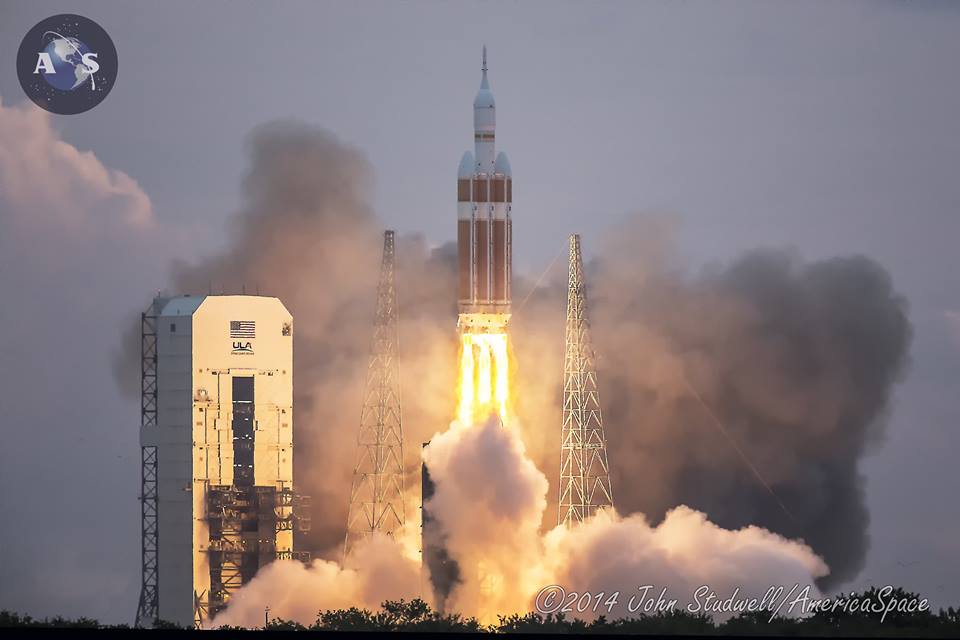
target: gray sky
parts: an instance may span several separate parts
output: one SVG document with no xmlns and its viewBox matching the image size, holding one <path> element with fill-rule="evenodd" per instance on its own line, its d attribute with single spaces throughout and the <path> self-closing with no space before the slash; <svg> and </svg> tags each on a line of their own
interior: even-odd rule
<svg viewBox="0 0 960 640">
<path fill-rule="evenodd" d="M 516 269 L 538 273 L 564 246 L 567 233 L 581 231 L 586 249 L 615 219 L 639 210 L 675 216 L 683 251 L 693 265 L 728 258 L 754 246 L 794 246 L 807 258 L 864 252 L 882 262 L 910 302 L 915 335 L 909 376 L 897 390 L 886 439 L 866 461 L 873 547 L 859 584 L 889 582 L 923 592 L 939 605 L 960 603 L 960 513 L 956 505 L 960 367 L 960 322 L 947 314 L 960 308 L 956 239 L 960 234 L 960 81 L 960 5 L 946 1 L 798 2 L 278 2 L 7 2 L 0 6 L 0 43 L 9 63 L 0 65 L 0 96 L 5 110 L 25 102 L 13 61 L 22 36 L 40 19 L 61 12 L 78 12 L 102 24 L 117 45 L 120 69 L 116 86 L 105 102 L 86 114 L 49 119 L 64 141 L 137 181 L 152 205 L 157 241 L 134 245 L 111 238 L 108 223 L 94 218 L 80 230 L 55 226 L 34 236 L 22 259 L 39 274 L 34 282 L 0 258 L 1 379 L 8 385 L 0 394 L 0 499 L 0 606 L 40 615 L 85 615 L 113 621 L 133 618 L 139 582 L 137 405 L 120 397 L 109 375 L 109 358 L 125 315 L 165 281 L 168 259 L 208 254 L 222 244 L 247 160 L 244 138 L 256 124 L 289 116 L 322 126 L 366 152 L 375 172 L 375 206 L 386 223 L 402 231 L 422 231 L 436 244 L 454 236 L 453 182 L 460 155 L 472 145 L 472 100 L 478 85 L 481 44 L 489 48 L 490 81 L 498 106 L 498 146 L 509 154 L 516 179 L 514 215 Z M 86 340 L 41 339 L 35 348 L 13 338 L 24 323 L 53 336 L 64 321 L 85 328 Z M 27 405 L 22 399 L 29 382 L 64 390 L 65 399 Z M 0 190 L 0 230 L 28 206 Z M 61 247 L 61 232 L 82 259 L 74 265 Z M 139 264 L 117 273 L 122 255 Z M 25 299 L 22 316 L 6 305 Z M 77 376 L 88 358 L 94 371 Z"/>
</svg>

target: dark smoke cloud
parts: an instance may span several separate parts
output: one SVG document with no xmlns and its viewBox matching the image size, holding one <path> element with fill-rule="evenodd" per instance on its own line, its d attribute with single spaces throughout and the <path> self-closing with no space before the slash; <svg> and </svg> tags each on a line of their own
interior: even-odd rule
<svg viewBox="0 0 960 640">
<path fill-rule="evenodd" d="M 853 578 L 862 567 L 868 545 L 868 515 L 858 463 L 867 449 L 882 439 L 891 390 L 905 368 L 911 333 L 905 300 L 894 291 L 889 276 L 880 264 L 861 256 L 804 263 L 792 250 L 759 250 L 692 276 L 676 268 L 664 252 L 664 241 L 652 246 L 649 234 L 659 228 L 640 218 L 620 226 L 593 254 L 600 256 L 586 268 L 616 504 L 621 513 L 642 512 L 657 521 L 673 506 L 684 504 L 707 513 L 714 522 L 730 530 L 754 523 L 786 536 L 805 540 L 832 568 L 822 586 L 831 587 Z M 561 286 L 539 295 L 539 305 L 562 297 Z M 736 450 L 738 446 L 776 495 L 771 495 Z M 693 393 L 699 394 L 730 436 L 726 437 Z M 525 335 L 540 318 L 517 318 Z M 554 371 L 561 366 L 558 353 L 544 366 Z M 563 330 L 558 320 L 550 332 Z"/>
<path fill-rule="evenodd" d="M 295 327 L 295 473 L 300 491 L 312 495 L 314 507 L 313 530 L 306 544 L 333 557 L 343 539 L 364 378 L 366 371 L 384 231 L 370 205 L 372 173 L 364 156 L 328 133 L 297 122 L 275 122 L 257 129 L 250 138 L 251 166 L 242 188 L 246 204 L 231 223 L 232 237 L 226 252 L 198 263 L 176 263 L 173 268 L 172 288 L 176 293 L 255 292 L 279 297 L 293 314 Z M 410 490 L 417 491 L 419 445 L 447 423 L 453 408 L 455 349 L 455 306 L 452 243 L 432 250 L 421 236 L 409 236 L 398 239 L 397 287 L 399 292 L 403 408 Z M 408 518 L 418 516 L 408 506 Z"/>
<path fill-rule="evenodd" d="M 588 264 L 587 272 L 616 502 L 620 513 L 645 512 L 656 524 L 671 507 L 686 503 L 726 529 L 755 524 L 789 537 L 802 538 L 831 565 L 828 587 L 856 576 L 866 552 L 868 518 L 858 463 L 869 446 L 882 438 L 889 395 L 906 362 L 910 333 L 905 301 L 895 293 L 885 269 L 864 256 L 806 263 L 789 251 L 758 251 L 692 276 L 680 268 L 665 225 L 634 217 L 596 247 L 585 246 L 586 255 L 601 256 Z M 363 379 L 366 367 L 383 230 L 370 205 L 370 168 L 361 154 L 324 132 L 298 123 L 276 123 L 258 129 L 251 138 L 252 164 L 243 186 L 247 204 L 233 223 L 234 234 L 227 252 L 199 263 L 174 265 L 173 289 L 177 292 L 256 290 L 282 298 L 295 317 L 295 470 L 301 489 L 314 495 L 314 530 L 307 544 L 333 558 L 343 535 Z M 456 348 L 454 244 L 431 249 L 421 236 L 399 239 L 397 280 L 401 318 L 401 368 L 408 492 L 416 494 L 420 443 L 445 427 L 453 415 Z M 544 284 L 514 311 L 513 336 L 518 378 L 517 408 L 528 452 L 551 482 L 549 500 L 556 501 L 566 272 L 561 259 Z M 690 391 L 695 388 L 789 512 L 759 482 Z M 518 301 L 532 289 L 532 280 L 515 277 Z M 555 524 L 554 505 L 550 506 L 543 524 Z M 413 494 L 407 516 L 415 517 Z"/>
</svg>

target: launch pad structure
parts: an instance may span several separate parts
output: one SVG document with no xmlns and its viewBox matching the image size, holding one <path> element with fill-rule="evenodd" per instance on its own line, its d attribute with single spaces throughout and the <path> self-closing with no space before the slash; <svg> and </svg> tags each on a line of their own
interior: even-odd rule
<svg viewBox="0 0 960 640">
<path fill-rule="evenodd" d="M 402 413 L 399 374 L 399 337 L 397 299 L 395 280 L 395 232 L 388 229 L 384 234 L 383 251 L 378 285 L 374 327 L 357 439 L 357 460 L 353 474 L 343 555 L 345 559 L 358 542 L 378 531 L 392 536 L 405 524 Z"/>
<path fill-rule="evenodd" d="M 593 344 L 587 314 L 587 301 L 581 249 L 580 236 L 574 233 L 569 239 L 568 294 L 566 319 L 560 472 L 558 523 L 568 526 L 585 520 L 604 507 L 613 507 L 613 496 L 599 394 Z"/>
<path fill-rule="evenodd" d="M 158 553 L 158 504 L 159 500 L 157 484 L 157 446 L 144 444 L 141 448 L 141 587 L 135 621 L 136 625 L 148 624 L 159 618 L 158 582 L 159 578 Z M 141 430 L 155 428 L 157 423 L 157 319 L 154 301 L 141 315 Z"/>
<path fill-rule="evenodd" d="M 152 626 L 157 619 L 198 627 L 222 610 L 232 595 L 262 567 L 278 558 L 309 560 L 309 554 L 294 550 L 292 531 L 309 529 L 309 498 L 293 491 L 292 318 L 279 299 L 259 296 L 206 296 L 156 297 L 141 318 L 141 588 L 135 625 Z"/>
</svg>

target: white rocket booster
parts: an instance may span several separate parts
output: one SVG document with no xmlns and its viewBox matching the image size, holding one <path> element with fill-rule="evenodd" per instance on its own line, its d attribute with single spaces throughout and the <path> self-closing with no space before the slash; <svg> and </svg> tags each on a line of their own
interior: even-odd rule
<svg viewBox="0 0 960 640">
<path fill-rule="evenodd" d="M 512 232 L 511 225 L 512 176 L 506 153 L 495 153 L 495 103 L 487 77 L 486 47 L 484 47 L 481 85 L 474 101 L 474 152 L 465 151 L 458 170 L 458 220 L 459 308 L 461 329 L 503 327 L 509 319 L 511 299 Z"/>
</svg>

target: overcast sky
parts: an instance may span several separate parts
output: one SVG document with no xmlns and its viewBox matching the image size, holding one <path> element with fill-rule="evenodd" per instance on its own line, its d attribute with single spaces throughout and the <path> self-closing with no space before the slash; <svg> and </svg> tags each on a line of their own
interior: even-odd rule
<svg viewBox="0 0 960 640">
<path fill-rule="evenodd" d="M 537 274 L 564 248 L 567 233 L 582 232 L 586 249 L 614 220 L 638 210 L 675 217 L 682 249 L 691 265 L 727 259 L 753 246 L 793 246 L 807 259 L 864 252 L 883 263 L 910 304 L 915 333 L 910 371 L 896 391 L 886 439 L 866 461 L 872 547 L 859 584 L 889 582 L 923 592 L 939 605 L 960 603 L 960 467 L 954 461 L 960 446 L 960 273 L 956 245 L 960 227 L 960 3 L 928 1 L 478 2 L 51 2 L 6 0 L 0 7 L 0 155 L 23 156 L 21 146 L 61 154 L 57 139 L 94 156 L 71 156 L 71 166 L 120 171 L 136 183 L 105 183 L 73 221 L 40 224 L 30 202 L 62 190 L 66 209 L 73 209 L 71 189 L 54 175 L 0 176 L 0 232 L 20 239 L 0 264 L 0 607 L 41 615 L 63 614 L 129 622 L 139 590 L 138 406 L 121 397 L 110 377 L 109 358 L 125 316 L 165 282 L 170 259 L 209 254 L 224 242 L 228 215 L 238 207 L 247 133 L 264 121 L 291 117 L 324 127 L 365 152 L 375 172 L 375 206 L 386 223 L 402 232 L 422 231 L 437 245 L 454 235 L 453 181 L 461 154 L 472 145 L 472 100 L 478 86 L 481 45 L 488 46 L 491 85 L 497 100 L 498 147 L 509 154 L 515 177 L 515 269 Z M 119 77 L 106 101 L 85 115 L 30 119 L 13 63 L 22 36 L 39 20 L 64 11 L 83 14 L 107 29 L 119 53 Z M 101 219 L 102 193 L 121 197 L 150 221 Z M 116 239 L 110 229 L 121 223 L 143 231 L 136 244 Z M 38 384 L 48 395 L 37 402 L 24 400 Z"/>
</svg>

